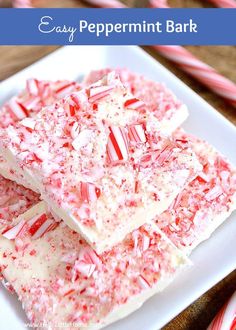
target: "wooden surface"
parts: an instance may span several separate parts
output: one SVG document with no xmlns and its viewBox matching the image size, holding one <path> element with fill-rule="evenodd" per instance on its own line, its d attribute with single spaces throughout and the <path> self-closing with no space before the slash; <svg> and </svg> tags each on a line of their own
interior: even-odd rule
<svg viewBox="0 0 236 330">
<path fill-rule="evenodd" d="M 236 289 L 236 271 L 235 271 L 202 296 L 167 325 L 162 330 L 205 330 L 212 319 L 224 303 Z M 3 46 L 0 49 L 0 80 L 4 79 L 36 61 L 57 48 L 54 46 L 19 46 L 15 47 Z M 225 76 L 236 82 L 236 47 L 222 46 L 189 46 L 188 49 L 197 56 L 204 61 L 215 68 Z M 147 47 L 144 48 L 147 51 L 163 64 L 184 82 L 212 105 L 232 122 L 236 125 L 236 110 L 204 87 L 182 72 L 168 61 L 155 53 Z M 49 1 L 35 0 L 36 6 L 42 6 L 47 2 L 47 6 L 56 7 L 68 7 L 83 6 L 82 2 L 74 0 L 53 0 Z M 179 7 L 184 3 L 185 7 L 204 7 L 209 6 L 207 1 L 187 0 L 169 0 L 169 5 Z M 135 0 L 127 0 L 126 3 L 133 4 Z M 233 141 L 228 142 L 233 144 Z"/>
</svg>

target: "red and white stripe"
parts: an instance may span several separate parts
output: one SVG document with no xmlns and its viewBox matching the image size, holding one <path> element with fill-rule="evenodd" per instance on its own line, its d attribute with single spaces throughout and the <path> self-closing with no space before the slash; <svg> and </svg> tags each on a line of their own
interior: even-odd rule
<svg viewBox="0 0 236 330">
<path fill-rule="evenodd" d="M 87 246 L 83 248 L 79 251 L 78 260 L 82 261 L 86 263 L 94 264 L 98 269 L 100 269 L 102 265 L 102 261 L 96 253 L 91 247 Z"/>
<path fill-rule="evenodd" d="M 37 96 L 31 95 L 27 97 L 28 98 L 23 100 L 25 101 L 22 101 L 22 105 L 28 110 L 33 110 L 41 104 L 42 104 L 42 101 L 40 96 Z"/>
<path fill-rule="evenodd" d="M 119 161 L 124 161 L 128 159 L 128 139 L 126 131 L 124 127 L 115 126 L 111 126 L 113 127 L 110 127 L 110 133 L 108 139 L 107 147 L 107 151 L 108 159 L 111 163 Z"/>
<path fill-rule="evenodd" d="M 71 92 L 75 90 L 74 89 L 76 84 L 75 82 L 62 81 L 58 81 L 60 82 L 57 82 L 57 86 L 58 85 L 55 91 L 55 95 L 56 94 L 58 98 L 61 98 L 67 95 Z"/>
<path fill-rule="evenodd" d="M 195 180 L 197 180 L 201 183 L 205 183 L 209 182 L 209 178 L 205 173 L 201 171 L 197 176 Z"/>
<path fill-rule="evenodd" d="M 94 185 L 93 183 L 85 182 L 81 182 L 80 185 L 80 195 L 83 202 L 87 202 L 87 203 L 96 201 L 100 196 L 101 192 L 99 188 Z"/>
<path fill-rule="evenodd" d="M 26 88 L 29 94 L 36 96 L 38 96 L 40 94 L 39 89 L 39 81 L 36 79 L 31 78 L 26 81 Z"/>
<path fill-rule="evenodd" d="M 175 210 L 179 205 L 184 194 L 184 193 L 182 190 L 176 197 L 171 204 L 168 209 L 171 211 L 171 210 Z"/>
<path fill-rule="evenodd" d="M 114 87 L 115 86 L 94 86 L 89 89 L 89 102 L 93 103 L 94 102 L 103 98 L 109 95 L 112 89 L 113 91 Z"/>
<path fill-rule="evenodd" d="M 69 95 L 67 98 L 66 102 L 65 107 L 67 107 L 68 111 L 72 117 L 76 115 L 76 114 L 80 108 L 80 101 L 78 96 L 75 92 L 74 94 Z"/>
<path fill-rule="evenodd" d="M 9 102 L 7 106 L 9 111 L 16 119 L 20 120 L 26 117 L 28 117 L 28 112 L 27 110 L 22 103 L 19 102 L 16 97 L 13 97 Z"/>
<path fill-rule="evenodd" d="M 148 152 L 141 157 L 140 162 L 140 166 L 143 168 L 147 168 L 152 166 L 154 160 L 153 153 L 154 152 L 150 151 Z"/>
<path fill-rule="evenodd" d="M 158 154 L 155 158 L 155 162 L 158 162 L 159 165 L 162 166 L 166 160 L 167 162 L 171 156 L 173 152 L 173 145 L 169 144 L 171 145 L 168 145 L 160 152 Z"/>
<path fill-rule="evenodd" d="M 87 246 L 80 250 L 79 255 L 79 260 L 84 260 L 82 261 L 89 262 L 95 264 L 97 268 L 100 268 L 102 265 L 102 261 L 97 254 L 91 247 Z"/>
<path fill-rule="evenodd" d="M 132 236 L 134 243 L 134 251 L 136 255 L 140 255 L 149 248 L 150 244 L 150 238 L 139 230 L 135 230 L 132 234 Z"/>
<path fill-rule="evenodd" d="M 102 265 L 102 262 L 98 256 L 92 248 L 88 247 L 85 247 L 81 249 L 79 253 L 78 258 L 75 262 L 73 269 L 73 273 L 76 273 L 74 274 L 75 276 L 77 272 L 87 277 L 89 277 L 92 275 L 96 268 L 100 269 Z"/>
<path fill-rule="evenodd" d="M 211 201 L 215 199 L 220 196 L 223 192 L 221 187 L 218 185 L 216 186 L 214 186 L 211 190 L 206 193 L 205 198 L 207 201 Z"/>
<path fill-rule="evenodd" d="M 126 100 L 124 104 L 124 106 L 126 109 L 137 110 L 143 108 L 145 105 L 146 104 L 142 101 L 136 98 L 131 98 L 133 99 Z"/>
<path fill-rule="evenodd" d="M 137 143 L 145 143 L 147 139 L 146 138 L 144 126 L 143 124 L 135 124 L 137 125 L 132 125 L 128 127 L 128 136 L 130 141 Z"/>
<path fill-rule="evenodd" d="M 214 92 L 222 97 L 229 102 L 234 106 L 236 106 L 236 84 L 221 75 L 213 68 L 202 62 L 181 46 L 153 46 L 160 54 L 177 64 L 181 69 L 189 74 L 202 83 Z"/>
<path fill-rule="evenodd" d="M 14 226 L 3 231 L 2 234 L 7 239 L 11 240 L 22 237 L 23 235 L 28 234 L 33 238 L 31 239 L 36 239 L 42 237 L 45 233 L 50 231 L 54 229 L 58 226 L 58 222 L 52 219 L 49 219 L 45 213 L 34 217 L 28 221 L 23 220 Z"/>
<path fill-rule="evenodd" d="M 161 55 L 177 64 L 181 69 L 209 88 L 211 90 L 218 95 L 222 97 L 232 105 L 236 107 L 236 84 L 231 81 L 220 74 L 213 68 L 198 59 L 187 50 L 180 46 L 165 46 L 157 45 L 152 47 L 157 50 Z M 213 3 L 220 7 L 227 7 L 232 8 L 236 7 L 235 1 L 231 0 L 212 0 Z M 152 6 L 156 8 L 168 8 L 167 1 L 151 0 Z"/>
<path fill-rule="evenodd" d="M 236 107 L 236 86 L 233 82 L 219 74 L 215 69 L 207 65 L 195 57 L 189 52 L 181 46 L 161 46 L 157 45 L 152 47 L 157 50 L 161 55 L 167 58 L 177 64 L 182 70 L 186 72 L 192 76 L 197 80 L 206 86 L 211 90 L 218 95 L 222 97 L 232 105 Z M 126 8 L 126 6 L 119 1 L 115 0 L 112 1 L 108 0 L 86 0 L 86 2 L 90 4 L 98 7 L 107 8 Z M 236 8 L 235 1 L 231 0 L 209 0 L 219 7 L 230 8 Z M 157 8 L 168 8 L 167 2 L 163 0 L 150 0 L 150 6 Z M 25 7 L 31 7 L 31 2 L 26 0 L 14 0 L 14 6 L 20 8 Z M 100 96 L 96 96 L 90 98 L 90 101 L 93 102 L 102 97 L 107 96 L 100 92 Z"/>
<path fill-rule="evenodd" d="M 103 8 L 126 8 L 126 6 L 124 4 L 117 0 L 84 0 L 84 1 L 92 6 Z"/>
<path fill-rule="evenodd" d="M 167 3 L 167 0 L 149 0 L 149 7 L 152 8 L 167 8 L 169 7 Z"/>
<path fill-rule="evenodd" d="M 41 237 L 46 233 L 50 231 L 55 229 L 58 225 L 59 223 L 52 219 L 48 218 L 47 214 L 43 213 L 43 214 L 35 216 L 29 221 L 27 223 L 29 227 L 28 228 L 28 232 L 32 237 L 34 239 L 40 238 Z"/>
<path fill-rule="evenodd" d="M 145 290 L 145 289 L 149 289 L 150 287 L 150 285 L 148 281 L 141 275 L 140 274 L 137 278 L 138 284 L 139 284 L 141 288 Z"/>
<path fill-rule="evenodd" d="M 236 1 L 234 0 L 208 0 L 212 3 L 218 7 L 227 8 L 236 8 Z"/>
<path fill-rule="evenodd" d="M 215 6 L 223 8 L 236 8 L 236 4 L 235 0 L 207 0 L 210 2 L 214 4 Z M 154 8 L 169 8 L 167 0 L 149 0 L 149 7 Z"/>
<path fill-rule="evenodd" d="M 222 308 L 213 320 L 207 329 L 208 330 L 235 330 L 236 328 L 236 291 L 228 301 Z"/>
<path fill-rule="evenodd" d="M 33 8 L 31 0 L 13 0 L 12 5 L 13 3 L 13 7 L 18 8 Z"/>
<path fill-rule="evenodd" d="M 211 90 L 218 95 L 224 98 L 228 102 L 232 105 L 236 107 L 236 85 L 231 81 L 220 74 L 213 68 L 204 63 L 191 54 L 191 53 L 184 48 L 180 46 L 165 46 L 156 45 L 151 46 L 156 50 L 163 56 L 177 64 L 182 70 L 186 72 Z M 112 7 L 119 8 L 125 7 L 120 1 L 111 1 L 107 0 L 105 1 L 96 1 L 100 7 L 108 8 L 112 3 Z M 221 0 L 217 1 L 211 0 L 218 6 L 222 7 L 235 8 L 235 2 L 232 0 Z M 157 8 L 169 8 L 166 1 L 160 0 L 151 0 L 150 3 L 151 6 Z M 91 4 L 93 3 L 93 0 L 86 1 Z"/>
<path fill-rule="evenodd" d="M 84 0 L 84 1 L 92 6 L 103 8 L 126 8 L 126 7 L 123 3 L 118 0 Z M 226 8 L 236 8 L 236 4 L 234 0 L 209 0 L 210 2 L 219 7 Z M 18 8 L 33 8 L 32 1 L 30 0 L 13 0 L 13 7 Z M 167 0 L 149 0 L 149 7 L 152 8 L 168 8 Z"/>
<path fill-rule="evenodd" d="M 2 232 L 2 236 L 10 240 L 12 240 L 21 236 L 24 234 L 27 228 L 26 223 L 26 221 L 21 221 L 16 225 L 12 227 L 6 229 Z"/>
<path fill-rule="evenodd" d="M 94 251 L 89 247 L 84 247 L 86 248 L 82 248 L 77 259 L 74 264 L 73 268 L 72 269 L 72 279 L 73 283 L 76 279 L 78 273 L 89 278 L 93 273 L 96 269 L 100 269 L 102 263 L 101 261 Z"/>
</svg>

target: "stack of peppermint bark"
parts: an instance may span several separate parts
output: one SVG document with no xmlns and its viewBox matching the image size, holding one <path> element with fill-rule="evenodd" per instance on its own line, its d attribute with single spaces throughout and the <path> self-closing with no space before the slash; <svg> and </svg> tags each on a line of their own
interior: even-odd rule
<svg viewBox="0 0 236 330">
<path fill-rule="evenodd" d="M 197 245 L 208 237 L 231 213 L 236 207 L 236 171 L 223 156 L 207 143 L 178 128 L 188 116 L 188 110 L 172 93 L 161 84 L 126 70 L 104 70 L 90 72 L 81 84 L 67 81 L 50 82 L 33 79 L 28 80 L 25 90 L 2 106 L 1 112 L 0 149 L 0 267 L 1 278 L 6 287 L 17 294 L 30 321 L 36 325 L 44 324 L 49 329 L 55 329 L 64 323 L 70 329 L 99 329 L 129 314 L 141 306 L 149 297 L 161 291 L 182 271 L 191 264 L 188 256 Z"/>
</svg>

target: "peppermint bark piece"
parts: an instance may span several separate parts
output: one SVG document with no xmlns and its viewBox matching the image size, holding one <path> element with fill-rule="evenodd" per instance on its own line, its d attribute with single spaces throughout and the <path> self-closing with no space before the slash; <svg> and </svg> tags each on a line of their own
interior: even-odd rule
<svg viewBox="0 0 236 330">
<path fill-rule="evenodd" d="M 148 112 L 149 110 L 158 121 L 159 125 L 158 129 L 163 133 L 169 135 L 177 129 L 188 117 L 188 111 L 186 105 L 181 102 L 165 85 L 157 81 L 150 80 L 142 75 L 133 72 L 127 69 L 121 69 L 119 68 L 115 70 L 119 75 L 122 82 L 129 91 L 137 98 L 145 102 Z M 104 69 L 91 71 L 84 79 L 83 84 L 87 86 L 99 80 L 114 69 L 106 68 Z"/>
<path fill-rule="evenodd" d="M 104 79 L 89 87 L 65 98 L 51 106 L 45 108 L 30 122 L 24 120 L 1 131 L 1 153 L 16 170 L 24 174 L 24 184 L 30 183 L 34 190 L 40 192 L 43 198 L 57 215 L 61 218 L 73 229 L 78 232 L 100 253 L 121 241 L 127 234 L 165 211 L 190 178 L 192 179 L 201 168 L 193 152 L 182 143 L 177 143 L 173 140 L 163 138 L 157 130 L 159 124 L 151 112 L 147 110 L 143 102 L 133 97 L 124 87 L 114 73 L 110 73 Z"/>
<path fill-rule="evenodd" d="M 32 241 L 30 236 L 23 236 L 21 248 L 16 249 L 14 241 L 4 238 L 0 238 L 0 267 L 8 287 L 16 292 L 30 321 L 37 324 L 46 323 L 48 328 L 53 329 L 66 322 L 68 329 L 73 329 L 73 323 L 80 329 L 99 329 L 128 315 L 140 307 L 147 299 L 165 288 L 174 278 L 177 274 L 190 264 L 188 259 L 163 235 L 155 224 L 145 225 L 127 236 L 123 242 L 112 248 L 109 252 L 105 252 L 99 256 L 95 252 L 78 233 L 74 232 L 62 222 L 56 229 L 47 233 L 43 237 Z M 42 202 L 39 209 L 25 215 L 23 219 L 28 220 L 48 210 L 42 208 Z M 47 214 L 49 220 L 51 215 Z"/>
<path fill-rule="evenodd" d="M 0 115 L 1 113 L 1 120 L 0 127 L 6 127 L 13 123 L 28 117 L 32 117 L 40 111 L 44 107 L 49 105 L 71 93 L 80 90 L 81 86 L 76 82 L 65 80 L 52 81 L 42 80 L 32 78 L 27 80 L 25 88 L 16 95 L 12 97 L 1 106 Z"/>
<path fill-rule="evenodd" d="M 25 212 L 29 208 L 33 205 L 38 203 L 40 197 L 35 193 L 23 187 L 16 184 L 16 183 L 6 179 L 0 176 L 0 233 L 11 225 L 12 219 L 19 216 L 20 214 Z"/>
<path fill-rule="evenodd" d="M 11 98 L 2 105 L 0 109 L 0 127 L 3 128 L 13 124 L 19 120 L 26 119 L 30 117 L 34 117 L 42 108 L 53 103 L 58 100 L 73 92 L 77 91 L 81 89 L 80 85 L 76 82 L 68 81 L 66 80 L 50 81 L 34 79 L 27 79 L 25 88 L 16 95 Z M 22 184 L 22 177 L 24 177 L 23 173 L 16 172 L 14 168 L 10 168 L 9 164 L 0 156 L 0 171 L 3 176 L 9 180 L 16 181 L 20 184 Z M 31 184 L 29 181 L 27 185 L 31 189 Z M 28 125 L 30 125 L 30 118 L 28 121 Z"/>
<path fill-rule="evenodd" d="M 236 168 L 232 166 L 228 160 L 223 156 L 213 147 L 209 143 L 187 133 L 182 130 L 178 130 L 174 135 L 176 139 L 189 144 L 196 154 L 203 168 L 202 172 L 179 194 L 166 212 L 157 217 L 156 222 L 159 227 L 169 238 L 175 245 L 186 253 L 190 254 L 195 247 L 203 241 L 210 237 L 214 230 L 224 222 L 236 208 Z"/>
</svg>

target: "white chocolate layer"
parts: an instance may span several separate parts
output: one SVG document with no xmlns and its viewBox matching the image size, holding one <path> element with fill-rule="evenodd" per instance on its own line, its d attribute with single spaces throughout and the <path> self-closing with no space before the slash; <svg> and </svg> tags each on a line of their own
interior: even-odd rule
<svg viewBox="0 0 236 330">
<path fill-rule="evenodd" d="M 82 238 L 79 234 L 75 233 L 61 223 L 58 228 L 46 234 L 41 238 L 33 241 L 27 236 L 21 237 L 21 244 L 0 237 L 0 268 L 5 279 L 16 292 L 30 321 L 37 323 L 44 322 L 54 328 L 63 321 L 68 324 L 75 322 L 79 329 L 99 329 L 131 313 L 140 307 L 150 297 L 156 293 L 163 290 L 184 267 L 190 265 L 190 261 L 164 236 L 154 224 L 145 225 L 126 237 L 124 241 L 108 252 L 104 253 L 98 257 Z M 20 218 L 27 221 L 43 212 L 47 212 L 42 203 L 30 210 Z M 68 330 L 74 328 L 69 326 Z"/>
<path fill-rule="evenodd" d="M 110 73 L 107 77 L 88 88 L 63 99 L 53 105 L 42 110 L 30 123 L 31 128 L 25 126 L 25 121 L 20 122 L 2 132 L 1 154 L 16 171 L 20 179 L 19 183 L 23 183 L 34 190 L 41 193 L 42 197 L 57 215 L 63 219 L 72 229 L 78 232 L 100 253 L 122 240 L 127 234 L 166 210 L 176 196 L 201 168 L 193 152 L 180 143 L 162 137 L 158 131 L 161 122 L 148 110 L 143 102 L 133 97 L 124 87 L 114 73 Z"/>
<path fill-rule="evenodd" d="M 203 169 L 196 178 L 189 183 L 172 204 L 167 211 L 156 218 L 156 222 L 160 229 L 164 231 L 171 241 L 179 248 L 188 254 L 199 244 L 210 237 L 213 232 L 225 221 L 236 208 L 236 169 L 231 165 L 229 161 L 210 145 L 207 142 L 188 134 L 182 130 L 177 130 L 173 135 L 178 139 L 186 140 L 195 152 L 199 160 L 202 165 Z"/>
<path fill-rule="evenodd" d="M 147 106 L 149 112 L 153 113 L 154 117 L 159 120 L 159 126 L 158 130 L 164 134 L 171 135 L 187 118 L 189 114 L 186 105 L 181 102 L 165 85 L 159 82 L 153 81 L 137 73 L 132 72 L 127 69 L 116 69 L 106 68 L 104 69 L 91 71 L 84 79 L 83 85 L 88 86 L 102 78 L 110 72 L 114 70 L 116 71 L 125 87 L 136 97 L 144 101 Z"/>
</svg>

